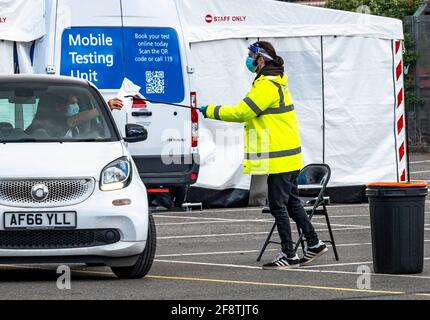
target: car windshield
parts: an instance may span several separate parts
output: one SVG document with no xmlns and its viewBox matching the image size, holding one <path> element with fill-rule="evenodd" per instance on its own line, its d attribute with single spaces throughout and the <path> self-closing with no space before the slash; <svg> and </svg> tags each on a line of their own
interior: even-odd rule
<svg viewBox="0 0 430 320">
<path fill-rule="evenodd" d="M 74 85 L 65 85 L 42 83 L 20 83 L 0 84 L 0 143 L 21 142 L 73 142 L 92 141 L 97 142 L 118 140 L 106 107 L 102 105 L 102 101 L 93 88 Z"/>
</svg>

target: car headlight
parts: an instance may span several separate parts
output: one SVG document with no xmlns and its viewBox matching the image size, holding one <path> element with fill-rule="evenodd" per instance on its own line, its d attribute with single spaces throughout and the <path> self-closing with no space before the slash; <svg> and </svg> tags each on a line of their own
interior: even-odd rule
<svg viewBox="0 0 430 320">
<path fill-rule="evenodd" d="M 102 171 L 100 181 L 100 189 L 103 191 L 110 191 L 122 189 L 126 187 L 130 183 L 131 177 L 131 165 L 130 161 L 127 157 L 123 157 L 116 160 L 107 165 Z"/>
</svg>

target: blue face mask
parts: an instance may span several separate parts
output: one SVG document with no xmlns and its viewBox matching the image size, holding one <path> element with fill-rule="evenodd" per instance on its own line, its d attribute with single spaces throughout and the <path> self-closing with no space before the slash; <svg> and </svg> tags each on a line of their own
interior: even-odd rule
<svg viewBox="0 0 430 320">
<path fill-rule="evenodd" d="M 79 113 L 80 109 L 78 104 L 76 103 L 75 103 L 67 106 L 67 111 L 65 115 L 67 116 L 65 117 L 70 117 L 74 116 Z"/>
<path fill-rule="evenodd" d="M 254 65 L 254 59 L 248 56 L 246 59 L 246 65 L 249 71 L 253 73 L 255 73 L 257 69 L 257 66 Z"/>
</svg>

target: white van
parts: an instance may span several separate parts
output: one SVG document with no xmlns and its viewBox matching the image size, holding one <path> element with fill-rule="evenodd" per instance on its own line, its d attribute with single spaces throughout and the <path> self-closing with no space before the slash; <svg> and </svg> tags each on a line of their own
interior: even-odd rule
<svg viewBox="0 0 430 320">
<path fill-rule="evenodd" d="M 198 116 L 197 111 L 165 104 L 162 102 L 196 106 L 196 93 L 191 90 L 189 75 L 194 71 L 188 60 L 189 50 L 184 43 L 179 19 L 174 0 L 159 0 L 155 2 L 148 0 L 94 0 L 78 3 L 73 0 L 58 0 L 55 9 L 51 14 L 55 16 L 48 32 L 56 45 L 48 49 L 48 71 L 62 75 L 77 77 L 90 81 L 96 85 L 106 99 L 115 97 L 125 77 L 141 88 L 140 92 L 146 99 L 162 103 L 144 102 L 135 100 L 131 107 L 120 111 L 114 110 L 113 115 L 120 129 L 127 123 L 135 123 L 143 125 L 148 130 L 148 140 L 143 143 L 136 143 L 128 147 L 137 166 L 139 173 L 149 192 L 181 191 L 197 180 L 199 168 L 198 149 Z"/>
<path fill-rule="evenodd" d="M 0 165 L 3 169 L 0 173 L 0 263 L 79 263 L 108 265 L 119 278 L 140 278 L 148 272 L 154 259 L 156 240 L 154 220 L 149 212 L 145 187 L 138 175 L 137 169 L 126 147 L 126 143 L 138 143 L 146 139 L 148 133 L 141 125 L 127 124 L 125 137 L 120 135 L 110 111 L 99 92 L 87 81 L 66 77 L 24 75 L 0 76 Z"/>
</svg>

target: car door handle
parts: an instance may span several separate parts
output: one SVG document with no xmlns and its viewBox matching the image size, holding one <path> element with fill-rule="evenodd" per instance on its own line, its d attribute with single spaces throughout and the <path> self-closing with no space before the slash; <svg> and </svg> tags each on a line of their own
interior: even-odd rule
<svg viewBox="0 0 430 320">
<path fill-rule="evenodd" d="M 136 111 L 132 112 L 132 116 L 140 117 L 141 116 L 152 116 L 152 111 L 147 110 L 143 110 L 141 111 Z"/>
</svg>

